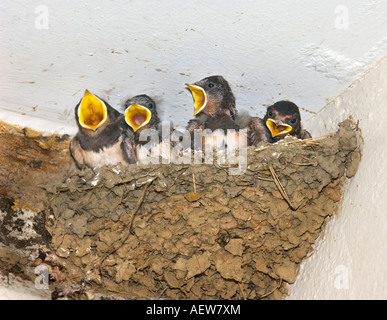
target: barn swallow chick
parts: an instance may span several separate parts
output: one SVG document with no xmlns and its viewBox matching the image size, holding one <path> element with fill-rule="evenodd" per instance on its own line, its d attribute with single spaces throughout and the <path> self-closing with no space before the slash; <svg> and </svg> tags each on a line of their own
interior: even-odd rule
<svg viewBox="0 0 387 320">
<path fill-rule="evenodd" d="M 213 130 L 218 129 L 236 129 L 237 127 L 234 121 L 237 111 L 235 105 L 235 98 L 227 81 L 221 76 L 218 75 L 214 76 L 210 76 L 192 84 L 185 84 L 190 90 L 194 100 L 194 113 L 195 119 L 190 121 L 187 128 L 200 129 L 204 129 L 208 128 Z"/>
<path fill-rule="evenodd" d="M 126 101 L 125 120 L 134 133 L 135 139 L 135 146 L 137 161 L 144 163 L 152 157 L 156 158 L 161 157 L 170 161 L 173 156 L 172 148 L 172 144 L 170 144 L 170 138 L 171 128 L 169 128 L 169 132 L 163 133 L 157 111 L 156 104 L 150 97 L 144 94 L 141 94 L 133 97 Z M 145 131 L 147 129 L 151 129 L 153 130 Z"/>
<path fill-rule="evenodd" d="M 148 96 L 143 94 L 132 97 L 125 102 L 125 120 L 135 134 L 135 139 L 137 144 L 143 144 L 147 142 L 143 141 L 138 141 L 139 137 L 142 131 L 146 129 L 153 129 L 158 130 L 159 125 L 160 121 L 158 116 L 155 102 Z"/>
<path fill-rule="evenodd" d="M 128 163 L 136 163 L 134 151 L 134 134 L 127 129 L 123 115 L 113 108 L 105 101 L 92 94 L 86 89 L 84 95 L 75 108 L 75 116 L 78 127 L 78 132 L 73 138 L 70 143 L 70 151 L 78 168 L 83 169 L 87 167 L 94 168 L 109 164 Z"/>
<path fill-rule="evenodd" d="M 271 137 L 271 142 L 276 142 L 288 135 L 296 136 L 299 139 L 304 139 L 311 138 L 310 133 L 302 128 L 301 123 L 301 116 L 297 105 L 289 101 L 279 101 L 274 104 L 268 108 L 265 116 L 263 120 Z"/>
<path fill-rule="evenodd" d="M 227 81 L 221 75 L 215 75 L 203 79 L 192 84 L 186 84 L 191 93 L 194 100 L 194 113 L 195 119 L 190 120 L 186 128 L 190 133 L 193 144 L 193 148 L 198 149 L 194 145 L 194 130 L 203 130 L 207 129 L 211 130 L 211 134 L 204 133 L 204 140 L 201 144 L 202 146 L 207 145 L 207 147 L 226 147 L 227 133 L 228 128 L 238 131 L 239 127 L 235 121 L 237 110 L 235 104 L 235 98 Z"/>
</svg>

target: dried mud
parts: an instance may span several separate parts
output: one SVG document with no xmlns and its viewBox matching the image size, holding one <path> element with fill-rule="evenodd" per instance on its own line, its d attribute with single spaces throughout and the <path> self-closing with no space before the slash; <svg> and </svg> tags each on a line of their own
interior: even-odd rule
<svg viewBox="0 0 387 320">
<path fill-rule="evenodd" d="M 100 298 L 145 299 L 284 299 L 287 294 L 287 285 L 295 281 L 300 263 L 312 253 L 315 240 L 323 234 L 326 220 L 338 211 L 345 181 L 355 175 L 360 159 L 360 134 L 352 120 L 347 120 L 340 124 L 338 133 L 316 139 L 302 141 L 289 138 L 273 145 L 265 145 L 248 149 L 248 167 L 244 175 L 228 175 L 228 168 L 215 165 L 149 165 L 109 166 L 93 170 L 77 171 L 68 152 L 68 137 L 55 137 L 27 136 L 24 130 L 17 130 L 11 134 L 9 129 L 1 131 L 2 147 L 8 154 L 7 164 L 0 167 L 0 241 L 3 245 L 1 253 L 9 247 L 24 251 L 20 262 L 1 258 L 0 270 L 4 272 L 21 265 L 19 273 L 26 276 L 25 266 L 46 265 L 50 272 L 50 288 L 53 298 L 95 299 Z M 10 152 L 11 136 L 20 140 L 18 150 Z M 33 278 L 29 269 L 28 278 Z"/>
</svg>

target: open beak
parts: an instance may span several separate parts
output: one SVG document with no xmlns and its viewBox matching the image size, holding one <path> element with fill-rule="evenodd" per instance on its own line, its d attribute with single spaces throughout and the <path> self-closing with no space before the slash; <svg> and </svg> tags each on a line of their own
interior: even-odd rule
<svg viewBox="0 0 387 320">
<path fill-rule="evenodd" d="M 78 120 L 81 126 L 85 128 L 90 129 L 94 131 L 107 120 L 107 108 L 104 102 L 92 94 L 86 89 L 78 110 Z"/>
<path fill-rule="evenodd" d="M 135 104 L 131 104 L 125 111 L 125 120 L 126 122 L 134 131 L 135 132 L 139 129 L 144 126 L 149 122 L 151 118 L 151 114 L 150 110 L 143 106 Z"/>
<path fill-rule="evenodd" d="M 269 118 L 266 122 L 266 124 L 270 131 L 273 138 L 279 135 L 285 134 L 289 133 L 292 129 L 292 127 L 284 123 L 280 122 L 279 123 L 274 120 L 270 119 Z"/>
<path fill-rule="evenodd" d="M 195 110 L 194 111 L 194 116 L 201 112 L 205 107 L 207 103 L 207 95 L 205 91 L 200 87 L 195 85 L 186 84 L 186 85 L 190 90 L 192 94 L 194 101 Z"/>
</svg>

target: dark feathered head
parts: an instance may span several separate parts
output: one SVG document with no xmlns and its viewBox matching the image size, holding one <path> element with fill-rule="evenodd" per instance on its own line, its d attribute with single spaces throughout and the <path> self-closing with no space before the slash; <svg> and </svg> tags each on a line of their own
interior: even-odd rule
<svg viewBox="0 0 387 320">
<path fill-rule="evenodd" d="M 190 90 L 193 96 L 195 109 L 194 110 L 194 116 L 202 112 L 208 116 L 212 116 L 219 113 L 224 113 L 230 116 L 234 120 L 236 115 L 235 98 L 227 81 L 222 76 L 216 75 L 218 76 L 211 76 L 203 79 L 192 84 L 185 84 Z"/>
<path fill-rule="evenodd" d="M 268 108 L 265 116 L 263 120 L 267 127 L 270 131 L 272 138 L 282 138 L 287 135 L 294 135 L 298 136 L 300 132 L 301 128 L 301 116 L 297 105 L 289 101 L 279 101 L 274 104 Z"/>
</svg>

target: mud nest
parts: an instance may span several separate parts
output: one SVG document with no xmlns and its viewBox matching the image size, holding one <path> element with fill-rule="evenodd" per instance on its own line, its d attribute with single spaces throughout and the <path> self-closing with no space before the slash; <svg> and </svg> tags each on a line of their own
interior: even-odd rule
<svg viewBox="0 0 387 320">
<path fill-rule="evenodd" d="M 337 212 L 341 200 L 344 181 L 355 174 L 360 160 L 359 133 L 351 119 L 340 123 L 337 133 L 309 140 L 285 139 L 274 145 L 262 145 L 257 148 L 249 147 L 247 171 L 242 175 L 228 175 L 228 168 L 215 165 L 148 165 L 111 166 L 80 171 L 72 167 L 60 175 L 61 181 L 51 179 L 38 186 L 44 200 L 39 215 L 44 222 L 44 232 L 49 231 L 44 249 L 51 251 L 55 256 L 40 253 L 34 264 L 45 263 L 50 265 L 53 275 L 52 290 L 71 288 L 71 292 L 113 295 L 127 299 L 283 299 L 287 294 L 287 285 L 295 282 L 300 262 L 313 252 L 313 244 L 322 233 L 327 219 Z"/>
</svg>

